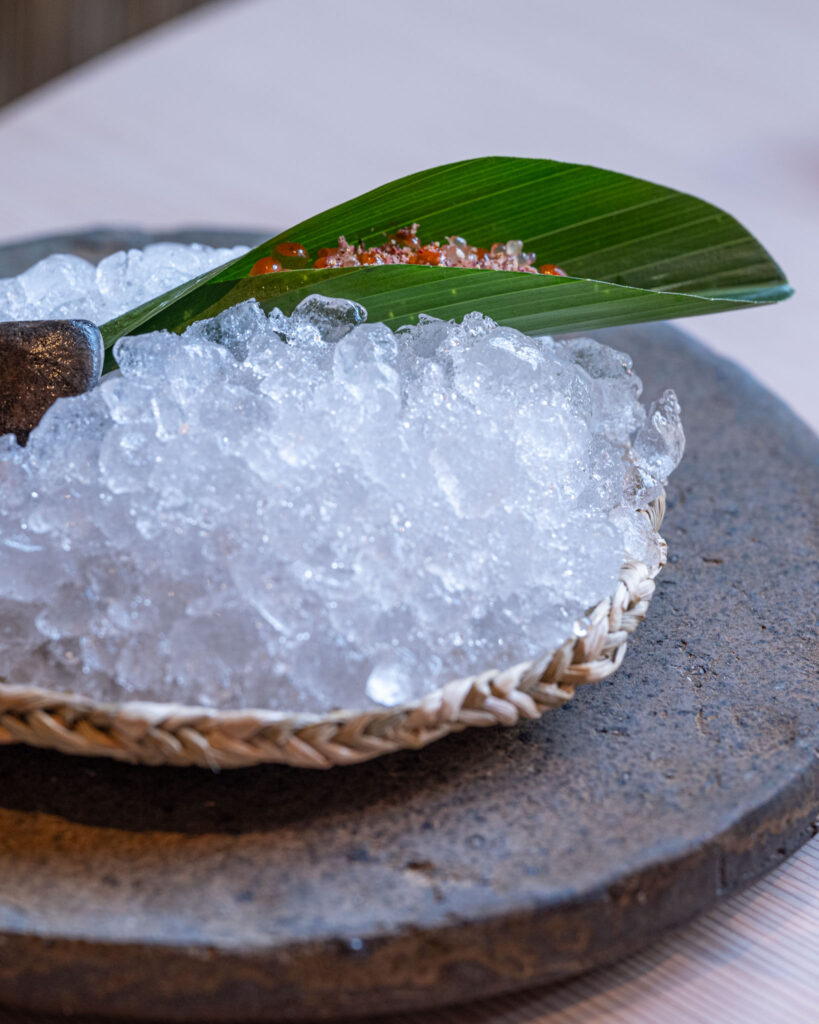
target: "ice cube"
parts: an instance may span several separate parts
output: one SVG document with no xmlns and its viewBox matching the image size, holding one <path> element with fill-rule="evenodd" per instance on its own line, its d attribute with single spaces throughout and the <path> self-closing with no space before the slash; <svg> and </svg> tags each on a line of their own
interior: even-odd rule
<svg viewBox="0 0 819 1024">
<path fill-rule="evenodd" d="M 367 318 L 367 311 L 359 303 L 341 298 L 332 298 L 314 294 L 308 296 L 297 305 L 292 315 L 293 321 L 305 321 L 317 328 L 324 343 L 335 344 L 356 327 L 364 323 Z"/>
<path fill-rule="evenodd" d="M 665 481 L 681 460 L 685 444 L 685 437 L 681 421 L 681 413 L 680 406 L 674 391 L 669 389 L 663 392 L 662 396 L 651 404 L 646 422 L 637 433 L 633 444 L 637 465 L 658 482 Z"/>
</svg>

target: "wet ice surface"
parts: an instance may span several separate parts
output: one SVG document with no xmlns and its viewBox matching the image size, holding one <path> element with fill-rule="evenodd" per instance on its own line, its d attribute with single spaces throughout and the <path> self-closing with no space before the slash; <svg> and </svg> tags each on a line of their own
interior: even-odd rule
<svg viewBox="0 0 819 1024">
<path fill-rule="evenodd" d="M 77 691 L 102 699 L 146 699 L 225 707 L 252 706 L 311 711 L 399 704 L 463 675 L 528 659 L 563 641 L 586 609 L 612 592 L 624 557 L 657 559 L 645 517 L 633 511 L 649 502 L 683 453 L 677 401 L 668 391 L 645 412 L 630 357 L 589 340 L 531 339 L 473 312 L 460 325 L 433 320 L 393 333 L 354 303 L 311 297 L 288 318 L 246 302 L 180 337 L 161 332 L 122 340 L 115 349 L 122 373 L 108 376 L 94 392 L 55 404 L 21 449 L 10 435 L 0 439 L 0 673 L 8 682 Z M 16 317 L 87 316 L 100 321 L 172 284 L 167 249 L 148 258 L 127 257 L 128 271 L 102 296 L 99 271 L 77 273 L 72 288 L 48 290 L 41 265 L 11 283 L 0 281 L 0 305 Z M 185 277 L 232 255 L 201 250 Z"/>
<path fill-rule="evenodd" d="M 125 250 L 106 257 L 97 265 L 74 255 L 58 254 L 42 260 L 15 278 L 0 279 L 0 321 L 74 318 L 87 319 L 100 324 L 247 251 L 245 246 L 215 249 L 207 246 L 158 243 L 145 248 Z"/>
</svg>

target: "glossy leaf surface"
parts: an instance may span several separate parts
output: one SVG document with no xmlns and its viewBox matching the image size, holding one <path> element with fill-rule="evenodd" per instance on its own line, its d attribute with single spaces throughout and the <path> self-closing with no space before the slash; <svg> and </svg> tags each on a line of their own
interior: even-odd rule
<svg viewBox="0 0 819 1024">
<path fill-rule="evenodd" d="M 371 320 L 386 320 L 393 327 L 415 320 L 421 312 L 450 319 L 475 309 L 527 332 L 567 332 L 651 320 L 689 316 L 778 301 L 792 293 L 781 270 L 757 240 L 730 215 L 693 196 L 629 176 L 588 166 L 527 158 L 487 157 L 446 165 L 404 177 L 308 219 L 244 255 L 102 326 L 107 348 L 123 335 L 162 328 L 176 330 L 253 296 L 268 309 L 277 306 L 289 313 L 300 299 L 313 292 L 354 299 L 366 305 Z M 459 234 L 478 247 L 520 238 L 537 263 L 556 263 L 567 271 L 568 278 L 510 272 L 400 265 L 315 270 L 285 259 L 291 270 L 248 278 L 253 263 L 283 242 L 301 243 L 315 256 L 319 248 L 335 246 L 339 236 L 368 245 L 382 244 L 390 232 L 418 221 L 422 243 Z"/>
</svg>

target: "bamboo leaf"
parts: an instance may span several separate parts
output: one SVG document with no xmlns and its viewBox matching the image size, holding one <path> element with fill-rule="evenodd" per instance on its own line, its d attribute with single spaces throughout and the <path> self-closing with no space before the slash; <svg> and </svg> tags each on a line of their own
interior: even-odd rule
<svg viewBox="0 0 819 1024">
<path fill-rule="evenodd" d="M 362 301 L 373 320 L 386 320 L 393 327 L 414 321 L 420 312 L 451 319 L 475 309 L 522 330 L 563 332 L 673 317 L 688 316 L 780 301 L 792 291 L 779 267 L 755 238 L 730 215 L 695 197 L 633 177 L 588 166 L 536 159 L 489 157 L 440 166 L 399 179 L 302 222 L 237 259 L 102 325 L 107 349 L 122 335 L 163 328 L 180 330 L 239 301 L 256 297 L 267 310 L 277 305 L 288 314 L 303 297 L 314 292 Z M 283 242 L 301 243 L 314 255 L 320 247 L 334 247 L 340 234 L 370 246 L 382 243 L 390 232 L 417 221 L 423 243 L 456 234 L 481 247 L 519 237 L 540 262 L 557 263 L 570 274 L 567 278 L 509 272 L 401 265 L 324 269 L 296 269 L 248 278 L 253 263 Z M 298 268 L 298 261 L 284 261 L 285 266 Z"/>
</svg>

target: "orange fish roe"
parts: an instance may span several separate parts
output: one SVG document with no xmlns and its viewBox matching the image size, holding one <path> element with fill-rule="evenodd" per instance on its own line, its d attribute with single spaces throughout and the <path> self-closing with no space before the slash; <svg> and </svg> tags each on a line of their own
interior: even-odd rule
<svg viewBox="0 0 819 1024">
<path fill-rule="evenodd" d="M 489 250 L 470 245 L 461 236 L 449 236 L 444 243 L 434 241 L 422 245 L 418 236 L 419 224 L 415 223 L 389 235 L 385 244 L 377 246 L 351 245 L 344 236 L 339 237 L 337 248 L 323 248 L 319 252 L 313 267 L 322 268 L 401 264 L 471 268 L 516 271 L 531 273 L 548 273 L 560 276 L 568 276 L 562 269 L 552 264 L 544 264 L 549 270 L 534 267 L 535 253 L 523 253 L 523 242 L 516 240 L 493 244 Z"/>
<path fill-rule="evenodd" d="M 280 261 L 271 256 L 261 258 L 254 264 L 249 273 L 249 277 L 282 271 L 283 267 Z"/>
<path fill-rule="evenodd" d="M 296 259 L 309 259 L 309 252 L 303 245 L 296 243 L 282 243 L 276 246 L 276 252 L 280 255 L 284 257 Z"/>
<path fill-rule="evenodd" d="M 423 247 L 412 253 L 407 262 L 411 264 L 422 265 L 440 265 L 442 258 L 442 253 L 440 249 L 433 246 Z"/>
<path fill-rule="evenodd" d="M 414 223 L 390 233 L 385 244 L 369 247 L 360 242 L 352 246 L 344 236 L 339 237 L 337 247 L 320 248 L 312 267 L 317 269 L 399 264 L 486 269 L 546 274 L 556 276 L 568 276 L 564 270 L 552 263 L 534 267 L 536 254 L 523 252 L 523 242 L 516 240 L 494 244 L 488 249 L 471 245 L 461 236 L 449 236 L 444 243 L 435 241 L 422 245 L 419 238 L 419 223 Z M 309 259 L 307 248 L 297 243 L 282 243 L 275 249 L 283 258 Z M 284 269 L 273 257 L 258 261 L 250 274 L 266 273 Z"/>
</svg>

